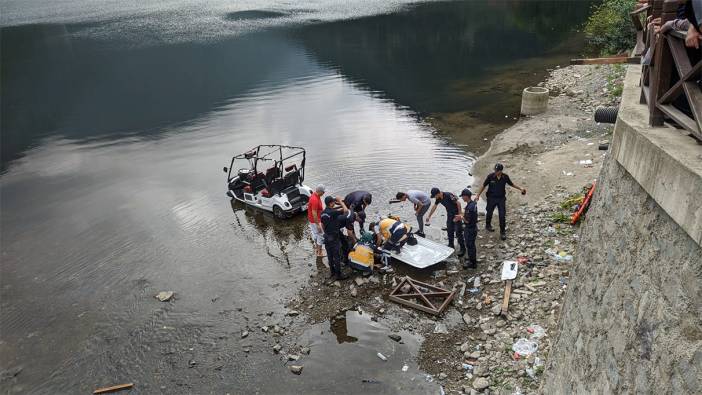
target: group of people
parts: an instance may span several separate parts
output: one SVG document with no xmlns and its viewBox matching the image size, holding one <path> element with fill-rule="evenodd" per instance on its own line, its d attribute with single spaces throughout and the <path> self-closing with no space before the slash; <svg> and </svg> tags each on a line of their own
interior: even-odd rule
<svg viewBox="0 0 702 395">
<path fill-rule="evenodd" d="M 685 45 L 689 48 L 699 49 L 702 45 L 702 0 L 678 0 L 678 6 L 676 14 L 676 18 L 663 24 L 660 17 L 647 20 L 649 37 L 648 38 L 649 45 L 654 44 L 655 36 L 661 33 L 665 33 L 670 30 L 677 30 L 686 33 Z M 650 5 L 653 6 L 653 0 L 637 0 L 636 9 Z M 645 58 L 651 59 L 650 53 Z M 648 50 L 652 53 L 652 47 Z"/>
<path fill-rule="evenodd" d="M 448 238 L 448 246 L 455 249 L 456 239 L 460 248 L 457 254 L 460 257 L 467 256 L 464 262 L 464 268 L 477 268 L 477 253 L 475 243 L 478 231 L 478 214 L 477 203 L 483 192 L 487 189 L 485 229 L 491 232 L 495 231 L 491 224 L 494 210 L 498 210 L 500 236 L 502 240 L 506 240 L 506 186 L 511 186 L 526 195 L 526 189 L 514 184 L 505 172 L 502 164 L 498 163 L 484 181 L 480 190 L 475 196 L 469 188 L 463 189 L 459 196 L 434 186 L 429 193 L 419 190 L 409 190 L 396 193 L 396 200 L 402 202 L 409 200 L 413 205 L 418 227 L 414 235 L 425 238 L 424 227 L 429 226 L 431 219 L 440 204 L 446 209 L 446 230 Z M 366 191 L 355 191 L 343 198 L 331 196 L 324 197 L 326 188 L 322 185 L 318 185 L 308 201 L 308 219 L 316 256 L 321 257 L 327 256 L 332 277 L 342 280 L 348 277 L 341 271 L 341 263 L 346 261 L 351 248 L 356 242 L 355 223 L 359 223 L 360 235 L 364 236 L 365 231 L 366 209 L 372 202 L 372 194 Z M 369 223 L 368 229 L 375 245 L 385 250 L 398 252 L 407 240 L 411 238 L 412 228 L 394 216 Z"/>
</svg>

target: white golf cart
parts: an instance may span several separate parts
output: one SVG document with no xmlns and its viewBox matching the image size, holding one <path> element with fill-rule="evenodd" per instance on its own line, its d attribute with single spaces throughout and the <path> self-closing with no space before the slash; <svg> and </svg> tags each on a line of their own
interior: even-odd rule
<svg viewBox="0 0 702 395">
<path fill-rule="evenodd" d="M 278 218 L 282 219 L 291 217 L 295 213 L 306 211 L 309 198 L 313 190 L 304 184 L 305 152 L 304 148 L 279 145 L 260 145 L 244 153 L 234 156 L 231 161 L 229 168 L 225 167 L 223 172 L 227 173 L 228 196 L 250 206 L 271 212 Z"/>
</svg>

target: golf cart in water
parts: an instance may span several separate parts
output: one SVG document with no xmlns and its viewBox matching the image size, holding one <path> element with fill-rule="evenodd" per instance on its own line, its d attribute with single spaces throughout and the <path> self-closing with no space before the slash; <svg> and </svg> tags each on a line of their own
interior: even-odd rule
<svg viewBox="0 0 702 395">
<path fill-rule="evenodd" d="M 223 172 L 227 173 L 228 196 L 250 206 L 271 212 L 278 218 L 287 218 L 296 213 L 306 211 L 309 198 L 312 193 L 312 189 L 304 185 L 305 152 L 304 148 L 279 145 L 259 145 L 244 153 L 234 156 L 231 161 L 229 168 L 225 167 Z"/>
</svg>

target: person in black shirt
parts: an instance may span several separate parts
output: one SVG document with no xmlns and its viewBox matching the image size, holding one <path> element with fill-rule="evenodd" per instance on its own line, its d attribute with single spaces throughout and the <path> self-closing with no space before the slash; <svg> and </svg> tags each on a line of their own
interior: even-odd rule
<svg viewBox="0 0 702 395">
<path fill-rule="evenodd" d="M 463 234 L 463 229 L 461 221 L 462 209 L 457 197 L 453 193 L 439 191 L 439 188 L 435 187 L 431 189 L 430 197 L 436 199 L 434 204 L 426 220 L 426 225 L 430 225 L 430 220 L 438 206 L 440 204 L 445 207 L 447 214 L 447 220 L 446 225 L 448 237 L 448 245 L 450 248 L 454 248 L 454 234 L 458 241 L 460 248 L 458 255 L 460 257 L 465 254 L 465 248 Z"/>
<path fill-rule="evenodd" d="M 521 191 L 522 195 L 526 194 L 526 189 L 519 187 L 513 183 L 507 174 L 503 173 L 503 165 L 499 163 L 494 166 L 495 171 L 487 176 L 482 187 L 478 193 L 476 198 L 476 202 L 478 201 L 483 192 L 486 187 L 488 188 L 487 194 L 486 217 L 486 230 L 493 232 L 494 230 L 491 225 L 492 214 L 497 206 L 498 210 L 501 239 L 506 240 L 506 184 Z"/>
<path fill-rule="evenodd" d="M 464 268 L 471 269 L 475 269 L 477 266 L 477 253 L 475 243 L 477 235 L 478 229 L 477 223 L 478 219 L 477 203 L 471 199 L 472 193 L 470 189 L 466 188 L 461 193 L 462 200 L 467 203 L 464 209 L 463 221 L 464 227 L 463 233 L 464 237 L 464 242 L 467 252 L 467 258 L 463 265 Z"/>
<path fill-rule="evenodd" d="M 369 192 L 360 190 L 349 193 L 344 199 L 344 202 L 348 209 L 358 214 L 358 220 L 361 231 L 363 228 L 366 216 L 365 209 L 371 204 L 372 200 L 372 196 Z M 352 241 L 355 242 L 355 230 L 350 236 L 352 237 Z"/>
<path fill-rule="evenodd" d="M 320 219 L 324 233 L 324 243 L 326 250 L 331 274 L 330 277 L 334 277 L 338 280 L 343 280 L 349 277 L 342 273 L 340 264 L 341 254 L 340 222 L 344 215 L 350 215 L 349 211 L 341 198 L 335 198 L 331 196 L 327 196 L 324 201 L 326 207 L 322 212 Z"/>
</svg>

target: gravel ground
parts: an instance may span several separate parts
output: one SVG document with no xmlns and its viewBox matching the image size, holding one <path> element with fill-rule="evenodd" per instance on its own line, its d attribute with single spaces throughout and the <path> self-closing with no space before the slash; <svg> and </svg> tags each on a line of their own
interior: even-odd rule
<svg viewBox="0 0 702 395">
<path fill-rule="evenodd" d="M 508 241 L 500 241 L 498 233 L 485 232 L 481 221 L 477 243 L 479 262 L 477 270 L 463 270 L 459 258 L 453 257 L 429 270 L 415 272 L 396 262 L 394 274 L 376 273 L 367 278 L 356 276 L 342 282 L 328 281 L 328 270 L 322 261 L 316 260 L 317 271 L 310 275 L 309 281 L 287 305 L 292 315 L 300 315 L 308 324 L 323 322 L 345 310 L 360 310 L 383 322 L 392 331 L 410 332 L 423 340 L 417 358 L 418 366 L 429 375 L 426 379 L 441 384 L 446 393 L 538 393 L 543 365 L 548 357 L 571 267 L 578 240 L 578 227 L 555 221 L 556 216 L 570 214 L 571 208 L 561 204 L 574 194 L 580 193 L 596 178 L 606 151 L 598 150 L 599 144 L 609 142 L 612 126 L 593 123 L 594 108 L 603 105 L 617 105 L 616 86 L 623 70 L 607 66 L 573 66 L 553 70 L 544 85 L 552 91 L 549 109 L 545 114 L 524 118 L 495 138 L 490 148 L 476 163 L 473 173 L 481 180 L 496 161 L 504 163 L 512 179 L 530 191 L 525 197 L 511 191 L 508 197 Z M 456 291 L 456 297 L 441 317 L 437 317 L 389 302 L 387 296 L 400 279 L 406 275 Z M 508 313 L 499 314 L 505 286 L 500 277 L 502 261 L 526 257 L 513 284 Z M 281 353 L 297 353 L 307 351 L 294 342 L 295 329 L 280 333 Z M 530 356 L 518 356 L 512 346 L 520 339 L 534 341 L 539 347 Z"/>
</svg>

